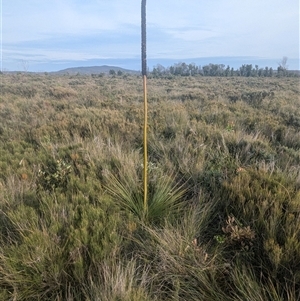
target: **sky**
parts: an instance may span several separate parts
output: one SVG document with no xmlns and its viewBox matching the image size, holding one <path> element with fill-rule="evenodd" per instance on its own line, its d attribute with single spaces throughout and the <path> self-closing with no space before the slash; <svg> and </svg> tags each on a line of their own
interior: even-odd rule
<svg viewBox="0 0 300 301">
<path fill-rule="evenodd" d="M 233 65 L 240 63 L 251 63 L 276 68 L 284 56 L 288 58 L 288 69 L 299 69 L 299 0 L 147 0 L 147 55 L 149 68 L 158 63 L 168 67 L 175 62 L 193 62 L 202 65 L 209 62 Z M 55 71 L 70 67 L 104 65 L 112 65 L 136 70 L 140 70 L 141 0 L 1 0 L 1 71 Z"/>
</svg>

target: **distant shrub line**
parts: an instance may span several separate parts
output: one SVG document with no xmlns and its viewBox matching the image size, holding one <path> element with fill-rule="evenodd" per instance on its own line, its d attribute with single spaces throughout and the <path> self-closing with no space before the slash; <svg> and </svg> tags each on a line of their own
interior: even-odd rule
<svg viewBox="0 0 300 301">
<path fill-rule="evenodd" d="M 300 75 L 295 71 L 290 71 L 285 67 L 280 66 L 275 70 L 271 67 L 260 68 L 258 65 L 253 66 L 252 64 L 244 64 L 240 67 L 236 69 L 228 65 L 226 66 L 223 64 L 210 64 L 202 66 L 198 66 L 193 63 L 188 64 L 184 62 L 181 62 L 169 67 L 165 67 L 159 64 L 156 65 L 150 73 L 150 75 L 156 77 L 172 75 L 175 76 L 214 76 L 231 77 L 235 76 L 244 77 L 283 77 L 294 77 Z"/>
</svg>

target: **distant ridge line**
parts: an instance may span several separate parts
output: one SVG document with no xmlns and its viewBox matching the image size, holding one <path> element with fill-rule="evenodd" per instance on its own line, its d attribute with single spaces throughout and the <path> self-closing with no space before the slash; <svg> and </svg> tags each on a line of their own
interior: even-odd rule
<svg viewBox="0 0 300 301">
<path fill-rule="evenodd" d="M 110 71 L 113 70 L 117 73 L 119 71 L 126 74 L 140 74 L 140 72 L 139 71 L 127 69 L 115 66 L 103 65 L 101 66 L 96 66 L 80 67 L 76 67 L 68 68 L 53 72 L 49 73 L 56 74 L 71 74 L 69 75 L 80 74 L 88 75 L 95 74 L 99 74 L 103 73 L 108 75 Z"/>
</svg>

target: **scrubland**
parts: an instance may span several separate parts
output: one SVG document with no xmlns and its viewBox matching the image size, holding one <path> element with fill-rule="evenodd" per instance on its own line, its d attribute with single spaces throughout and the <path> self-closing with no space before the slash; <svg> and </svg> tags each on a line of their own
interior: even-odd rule
<svg viewBox="0 0 300 301">
<path fill-rule="evenodd" d="M 148 78 L 149 119 L 149 201 L 147 211 L 143 210 L 142 172 L 143 148 L 142 142 L 143 108 L 142 78 L 135 76 L 59 76 L 38 74 L 0 74 L 1 91 L 0 98 L 0 300 L 40 300 L 141 301 L 152 300 L 293 301 L 300 300 L 300 115 L 299 78 L 183 77 Z"/>
</svg>

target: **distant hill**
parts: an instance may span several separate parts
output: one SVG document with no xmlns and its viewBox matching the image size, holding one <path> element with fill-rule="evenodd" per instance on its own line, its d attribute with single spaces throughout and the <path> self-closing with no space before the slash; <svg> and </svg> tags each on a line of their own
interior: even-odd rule
<svg viewBox="0 0 300 301">
<path fill-rule="evenodd" d="M 120 67 L 104 65 L 102 66 L 78 67 L 70 68 L 69 68 L 61 70 L 55 72 L 51 72 L 51 73 L 56 74 L 68 74 L 72 75 L 77 74 L 91 75 L 92 74 L 100 74 L 102 73 L 109 74 L 110 70 L 114 70 L 117 73 L 119 71 L 126 74 L 139 74 L 140 72 L 138 71 L 126 69 Z"/>
</svg>

